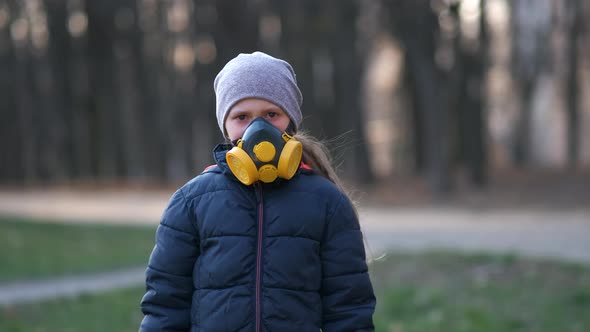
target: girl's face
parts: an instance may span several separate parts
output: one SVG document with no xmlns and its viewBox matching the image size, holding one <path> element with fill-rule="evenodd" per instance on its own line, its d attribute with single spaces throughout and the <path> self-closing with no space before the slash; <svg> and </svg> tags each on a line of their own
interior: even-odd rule
<svg viewBox="0 0 590 332">
<path fill-rule="evenodd" d="M 248 98 L 240 101 L 231 108 L 225 121 L 225 128 L 229 138 L 232 141 L 242 137 L 245 130 L 252 121 L 258 117 L 262 117 L 281 131 L 285 131 L 290 123 L 290 119 L 286 113 L 278 106 L 265 100 L 254 98 Z"/>
</svg>

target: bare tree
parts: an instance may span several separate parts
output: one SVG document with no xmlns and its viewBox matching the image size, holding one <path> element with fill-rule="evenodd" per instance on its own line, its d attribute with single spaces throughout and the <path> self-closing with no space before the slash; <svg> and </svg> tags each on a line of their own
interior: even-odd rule
<svg viewBox="0 0 590 332">
<path fill-rule="evenodd" d="M 16 67 L 16 51 L 13 41 L 11 28 L 15 22 L 15 18 L 18 12 L 18 6 L 14 1 L 2 0 L 0 3 L 0 71 L 3 75 L 0 75 L 0 116 L 2 120 L 0 124 L 0 178 L 3 181 L 10 181 L 21 180 L 25 177 L 24 170 L 24 164 L 25 161 L 22 141 L 23 137 L 20 135 L 19 128 L 22 124 L 17 111 L 18 107 L 18 92 L 15 88 L 16 84 L 22 84 L 17 76 L 23 67 Z"/>
<path fill-rule="evenodd" d="M 549 39 L 551 26 L 551 0 L 515 0 L 510 2 L 511 8 L 512 52 L 512 64 L 515 81 L 519 91 L 521 102 L 520 113 L 516 127 L 514 147 L 514 158 L 517 164 L 522 166 L 530 162 L 531 116 L 533 104 L 533 97 L 540 75 L 550 69 L 549 63 L 550 57 Z"/>
<path fill-rule="evenodd" d="M 566 83 L 567 105 L 567 154 L 568 164 L 571 169 L 576 169 L 580 158 L 579 148 L 580 150 L 580 121 L 579 98 L 578 69 L 579 71 L 579 43 L 582 32 L 582 18 L 583 12 L 580 0 L 571 0 L 565 2 L 566 10 L 566 14 L 569 30 L 567 34 L 568 38 L 567 44 L 566 55 L 568 63 Z"/>
<path fill-rule="evenodd" d="M 417 161 L 417 166 L 420 167 L 423 161 L 426 168 L 426 173 L 434 192 L 439 193 L 444 193 L 451 190 L 450 158 L 449 114 L 448 103 L 444 102 L 445 97 L 442 88 L 444 84 L 441 80 L 441 74 L 435 62 L 436 42 L 439 31 L 437 15 L 431 9 L 430 2 L 425 0 L 415 1 L 398 0 L 385 2 L 393 22 L 394 35 L 398 36 L 404 48 L 409 80 L 415 114 L 414 127 L 416 135 L 415 142 Z"/>
</svg>

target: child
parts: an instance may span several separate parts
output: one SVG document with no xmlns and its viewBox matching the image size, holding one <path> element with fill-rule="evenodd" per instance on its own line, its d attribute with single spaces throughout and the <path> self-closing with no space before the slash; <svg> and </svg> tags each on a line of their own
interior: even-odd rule
<svg viewBox="0 0 590 332">
<path fill-rule="evenodd" d="M 220 129 L 231 143 L 221 144 L 214 148 L 215 164 L 176 191 L 164 213 L 156 234 L 156 245 L 152 252 L 146 274 L 147 291 L 141 302 L 144 317 L 139 331 L 269 331 L 274 332 L 297 331 L 373 331 L 374 294 L 367 270 L 363 240 L 355 208 L 341 187 L 322 145 L 298 132 L 302 119 L 301 109 L 302 99 L 292 67 L 286 62 L 260 52 L 241 54 L 226 64 L 215 79 L 214 86 L 217 99 L 216 115 Z"/>
</svg>

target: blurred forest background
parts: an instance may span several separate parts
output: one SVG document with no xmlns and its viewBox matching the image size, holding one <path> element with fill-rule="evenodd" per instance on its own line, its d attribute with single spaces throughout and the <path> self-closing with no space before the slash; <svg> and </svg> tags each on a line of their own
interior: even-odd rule
<svg viewBox="0 0 590 332">
<path fill-rule="evenodd" d="M 211 148 L 223 140 L 216 123 L 213 79 L 223 65 L 239 53 L 261 50 L 291 62 L 304 96 L 304 130 L 328 142 L 345 180 L 355 184 L 388 183 L 400 178 L 420 178 L 431 192 L 448 193 L 462 181 L 474 187 L 486 187 L 497 172 L 548 170 L 562 174 L 587 173 L 590 165 L 590 2 L 579 0 L 215 0 L 0 0 L 0 185 L 109 184 L 161 185 L 184 182 L 212 163 Z"/>
</svg>

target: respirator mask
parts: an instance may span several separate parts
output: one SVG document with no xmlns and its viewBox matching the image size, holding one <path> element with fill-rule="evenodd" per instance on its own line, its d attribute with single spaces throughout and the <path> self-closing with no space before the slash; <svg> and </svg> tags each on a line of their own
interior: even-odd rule
<svg viewBox="0 0 590 332">
<path fill-rule="evenodd" d="M 299 167 L 302 156 L 302 144 L 286 132 L 282 132 L 267 121 L 262 118 L 255 118 L 246 129 L 242 137 L 238 139 L 233 148 L 226 153 L 226 160 L 230 169 L 239 181 L 246 185 L 250 185 L 259 180 L 265 183 L 269 183 L 273 182 L 278 178 L 289 180 L 294 176 Z"/>
</svg>

